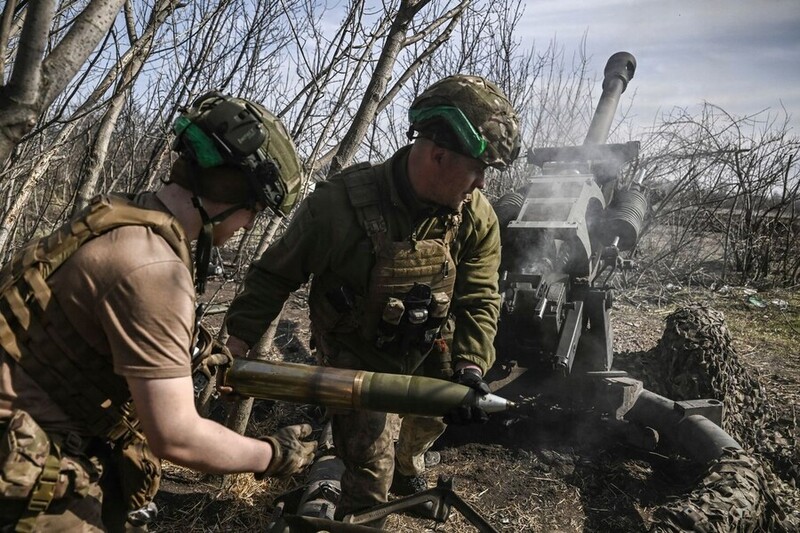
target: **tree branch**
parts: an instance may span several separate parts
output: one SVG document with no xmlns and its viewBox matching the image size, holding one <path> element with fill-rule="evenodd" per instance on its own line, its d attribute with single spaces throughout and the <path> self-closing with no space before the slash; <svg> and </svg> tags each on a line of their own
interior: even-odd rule
<svg viewBox="0 0 800 533">
<path fill-rule="evenodd" d="M 376 113 L 376 109 L 382 97 L 395 64 L 399 52 L 402 47 L 408 27 L 413 18 L 431 0 L 402 0 L 399 7 L 371 78 L 354 119 L 353 123 L 346 133 L 340 145 L 340 149 L 334 157 L 329 171 L 329 175 L 335 174 L 350 162 L 356 151 L 358 144 L 365 134 Z"/>
<path fill-rule="evenodd" d="M 46 108 L 64 88 L 79 70 L 100 40 L 109 30 L 121 8 L 126 0 L 92 0 L 89 4 L 75 20 L 67 34 L 43 62 L 42 69 L 45 86 L 39 101 L 42 109 Z"/>
</svg>

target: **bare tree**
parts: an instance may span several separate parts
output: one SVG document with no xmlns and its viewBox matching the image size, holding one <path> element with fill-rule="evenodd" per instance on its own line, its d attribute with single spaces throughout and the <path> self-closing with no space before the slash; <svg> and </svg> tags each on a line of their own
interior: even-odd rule
<svg viewBox="0 0 800 533">
<path fill-rule="evenodd" d="M 706 104 L 700 114 L 694 115 L 677 108 L 649 135 L 642 147 L 650 170 L 648 181 L 653 201 L 645 232 L 650 234 L 651 250 L 658 250 L 646 258 L 646 267 L 666 267 L 684 278 L 702 272 L 722 283 L 731 279 L 731 271 L 738 275 L 737 284 L 776 276 L 787 281 L 791 279 L 792 258 L 796 256 L 798 227 L 794 209 L 797 204 L 800 170 L 797 165 L 798 140 L 790 134 L 786 115 L 780 122 L 777 115 L 765 112 L 738 118 L 713 105 Z"/>
<path fill-rule="evenodd" d="M 393 17 L 392 23 L 374 70 L 351 126 L 345 134 L 330 167 L 329 174 L 335 173 L 342 169 L 353 157 L 361 140 L 364 136 L 370 123 L 374 119 L 377 109 L 390 78 L 393 72 L 398 53 L 402 47 L 410 24 L 415 15 L 431 0 L 401 0 L 398 8 Z"/>
<path fill-rule="evenodd" d="M 95 195 L 99 175 L 103 168 L 113 132 L 132 85 L 138 77 L 145 62 L 150 56 L 158 29 L 180 4 L 181 0 L 158 0 L 153 7 L 150 18 L 141 37 L 136 35 L 134 16 L 131 1 L 127 0 L 124 9 L 128 36 L 131 51 L 130 58 L 122 68 L 122 72 L 104 113 L 99 122 L 96 133 L 85 157 L 85 169 L 79 173 L 79 184 L 72 211 L 72 216 L 86 206 L 90 198 Z"/>
<path fill-rule="evenodd" d="M 107 33 L 125 0 L 91 0 L 75 19 L 66 33 L 51 51 L 47 53 L 51 25 L 56 8 L 56 0 L 32 0 L 25 11 L 25 20 L 21 31 L 12 73 L 0 92 L 0 161 L 6 161 L 14 148 L 26 134 L 34 128 L 37 120 L 80 69 L 99 42 Z M 6 25 L 7 11 L 13 9 L 14 2 L 9 2 L 4 10 L 3 29 Z M 4 49 L 8 43 L 2 42 L 0 49 Z M 6 62 L 3 54 L 0 62 Z"/>
</svg>

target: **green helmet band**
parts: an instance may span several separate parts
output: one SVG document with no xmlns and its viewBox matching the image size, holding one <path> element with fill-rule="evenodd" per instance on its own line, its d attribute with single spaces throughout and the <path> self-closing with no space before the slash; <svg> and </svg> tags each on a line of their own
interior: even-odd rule
<svg viewBox="0 0 800 533">
<path fill-rule="evenodd" d="M 177 137 L 181 137 L 191 146 L 193 155 L 201 168 L 212 168 L 224 164 L 225 160 L 217 149 L 213 140 L 206 135 L 201 129 L 185 116 L 180 116 L 174 121 L 173 130 Z"/>
<path fill-rule="evenodd" d="M 452 106 L 434 106 L 418 109 L 413 109 L 409 110 L 409 120 L 412 124 L 418 124 L 433 119 L 442 119 L 449 125 L 458 138 L 462 146 L 468 155 L 474 158 L 479 158 L 486 150 L 488 146 L 488 142 L 475 128 L 469 120 L 459 108 Z"/>
</svg>

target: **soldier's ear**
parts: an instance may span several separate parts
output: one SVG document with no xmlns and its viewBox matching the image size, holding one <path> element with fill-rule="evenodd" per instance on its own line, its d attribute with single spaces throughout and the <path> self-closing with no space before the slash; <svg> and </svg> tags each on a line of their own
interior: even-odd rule
<svg viewBox="0 0 800 533">
<path fill-rule="evenodd" d="M 433 163 L 440 166 L 447 162 L 447 155 L 448 150 L 439 146 L 431 141 L 429 144 L 429 157 Z"/>
</svg>

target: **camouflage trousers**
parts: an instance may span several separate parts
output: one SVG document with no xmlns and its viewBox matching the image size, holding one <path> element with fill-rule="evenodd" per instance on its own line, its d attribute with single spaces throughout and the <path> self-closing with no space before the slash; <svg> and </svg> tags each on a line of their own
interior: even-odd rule
<svg viewBox="0 0 800 533">
<path fill-rule="evenodd" d="M 345 410 L 330 410 L 334 446 L 345 467 L 341 482 L 341 498 L 337 507 L 337 517 L 364 510 L 388 501 L 388 494 L 396 466 L 403 475 L 421 475 L 424 470 L 424 455 L 447 427 L 441 418 L 410 416 L 403 417 L 398 434 L 396 427 L 396 415 L 367 411 Z M 332 358 L 326 358 L 325 363 L 341 368 L 358 369 L 363 363 L 348 352 L 341 352 Z M 395 453 L 395 436 L 399 436 Z"/>
<path fill-rule="evenodd" d="M 0 533 L 11 531 L 46 532 L 59 531 L 79 532 L 126 531 L 127 507 L 124 503 L 121 481 L 116 468 L 108 468 L 100 457 L 106 454 L 88 453 L 89 446 L 105 452 L 105 447 L 99 447 L 95 441 L 86 441 L 75 435 L 46 434 L 26 411 L 16 410 L 10 419 L 0 421 Z M 58 445 L 50 446 L 54 440 Z"/>
<path fill-rule="evenodd" d="M 341 481 L 342 494 L 337 509 L 337 518 L 387 501 L 394 468 L 394 447 L 388 414 L 364 411 L 339 411 L 331 414 L 331 420 L 333 440 L 337 455 L 344 464 L 345 468 Z"/>
<path fill-rule="evenodd" d="M 424 455 L 432 447 L 435 442 L 444 432 L 447 426 L 441 417 L 404 416 L 402 422 L 396 448 L 395 467 L 400 474 L 407 476 L 420 476 L 425 470 Z"/>
<path fill-rule="evenodd" d="M 388 501 L 388 494 L 395 468 L 403 475 L 421 475 L 424 471 L 424 455 L 446 428 L 441 418 L 407 416 L 402 420 L 395 454 L 394 435 L 391 420 L 394 415 L 364 411 L 338 411 L 331 416 L 334 446 L 345 467 L 341 482 L 342 494 L 336 514 L 340 516 L 363 510 Z"/>
</svg>

